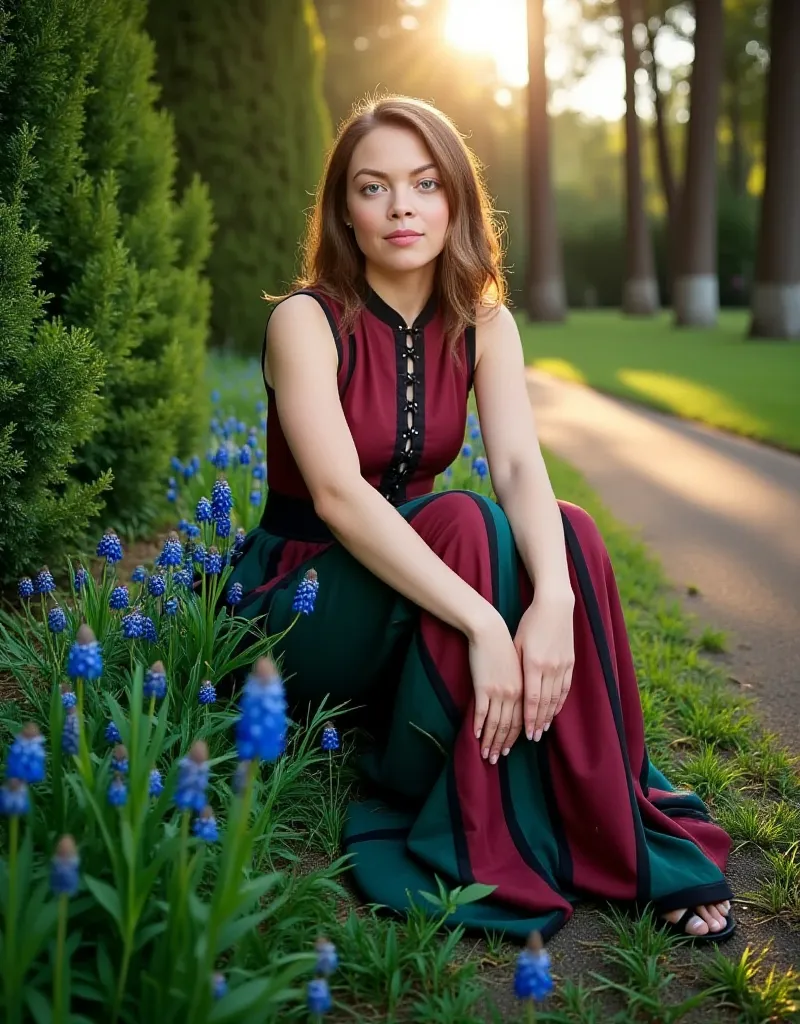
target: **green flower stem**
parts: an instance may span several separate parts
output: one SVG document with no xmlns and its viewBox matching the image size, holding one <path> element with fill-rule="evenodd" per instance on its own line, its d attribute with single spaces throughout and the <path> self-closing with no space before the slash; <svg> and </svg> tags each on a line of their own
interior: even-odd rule
<svg viewBox="0 0 800 1024">
<path fill-rule="evenodd" d="M 19 1008 L 16 1004 L 16 986 L 17 980 L 15 966 L 18 883 L 17 877 L 18 865 L 19 819 L 16 814 L 10 818 L 9 826 L 8 891 L 8 907 L 5 933 L 5 974 L 7 1024 L 20 1019 Z"/>
<path fill-rule="evenodd" d="M 149 722 L 152 722 L 154 716 L 156 699 L 155 695 L 153 694 L 150 699 L 148 715 Z"/>
<path fill-rule="evenodd" d="M 68 896 L 63 894 L 59 897 L 57 934 L 53 984 L 53 1024 L 61 1024 L 68 1020 L 69 1008 L 65 1005 L 66 1001 L 64 989 L 64 959 L 68 910 Z"/>
<path fill-rule="evenodd" d="M 526 1005 L 526 1020 L 527 1024 L 535 1024 L 536 1018 L 536 1014 L 535 1005 L 533 999 L 528 999 Z"/>
<path fill-rule="evenodd" d="M 79 723 L 79 752 L 77 757 L 80 773 L 87 787 L 92 788 L 92 777 L 91 762 L 85 732 L 84 707 L 84 681 L 81 677 L 76 679 L 78 719 Z"/>
</svg>

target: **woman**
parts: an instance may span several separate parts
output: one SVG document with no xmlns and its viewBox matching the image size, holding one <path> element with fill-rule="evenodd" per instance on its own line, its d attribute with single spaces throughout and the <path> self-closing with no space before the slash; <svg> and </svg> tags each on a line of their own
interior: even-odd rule
<svg viewBox="0 0 800 1024">
<path fill-rule="evenodd" d="M 581 895 L 655 905 L 669 927 L 696 938 L 718 940 L 732 933 L 731 893 L 722 874 L 731 842 L 693 794 L 676 793 L 647 760 L 637 685 L 611 565 L 601 537 L 586 511 L 555 499 L 538 446 L 517 327 L 505 304 L 498 241 L 486 193 L 467 148 L 445 115 L 421 102 L 394 96 L 363 107 L 344 126 L 329 159 L 305 242 L 305 271 L 296 291 L 277 305 L 268 323 L 262 364 L 268 396 L 269 494 L 260 526 L 249 534 L 233 573 L 246 592 L 240 611 L 276 634 L 290 625 L 295 585 L 312 566 L 321 582 L 315 612 L 292 628 L 280 648 L 291 703 L 321 700 L 385 707 L 386 738 L 367 759 L 367 774 L 383 796 L 349 807 L 344 839 L 358 883 L 369 899 L 399 909 L 441 877 L 449 887 L 477 882 L 496 887 L 489 899 L 460 908 L 455 920 L 522 936 L 537 928 L 546 939 L 567 920 Z M 463 441 L 469 393 L 473 384 L 497 503 L 470 491 L 432 492 L 435 477 L 455 459 Z"/>
</svg>

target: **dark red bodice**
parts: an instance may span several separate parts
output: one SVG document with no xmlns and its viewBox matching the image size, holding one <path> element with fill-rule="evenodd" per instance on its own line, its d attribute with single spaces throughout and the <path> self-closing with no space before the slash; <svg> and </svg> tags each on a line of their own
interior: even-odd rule
<svg viewBox="0 0 800 1024">
<path fill-rule="evenodd" d="M 338 382 L 343 410 L 358 452 L 362 476 L 395 505 L 433 490 L 434 478 L 456 458 L 462 445 L 475 357 L 474 328 L 468 328 L 459 340 L 456 360 L 445 336 L 442 319 L 434 296 L 409 328 L 400 315 L 371 290 L 349 337 L 340 336 L 341 306 L 316 291 L 309 291 L 325 311 L 338 352 Z M 276 507 L 279 497 L 289 499 L 296 510 L 302 501 L 310 502 L 309 492 L 283 435 L 272 390 L 267 386 L 268 400 L 267 434 L 268 504 Z M 267 510 L 263 526 L 274 530 Z"/>
</svg>

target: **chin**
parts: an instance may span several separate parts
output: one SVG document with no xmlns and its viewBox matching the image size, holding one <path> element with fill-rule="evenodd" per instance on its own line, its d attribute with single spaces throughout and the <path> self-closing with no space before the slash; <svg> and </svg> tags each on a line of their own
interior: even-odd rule
<svg viewBox="0 0 800 1024">
<path fill-rule="evenodd" d="M 426 248 L 426 251 L 399 250 L 389 254 L 381 253 L 381 258 L 375 261 L 377 265 L 390 272 L 410 272 L 419 270 L 436 260 L 439 253 Z"/>
</svg>

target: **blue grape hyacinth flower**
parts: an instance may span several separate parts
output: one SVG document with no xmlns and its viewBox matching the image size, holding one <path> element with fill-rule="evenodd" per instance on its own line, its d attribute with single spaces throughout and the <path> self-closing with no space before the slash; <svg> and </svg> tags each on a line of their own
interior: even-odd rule
<svg viewBox="0 0 800 1024">
<path fill-rule="evenodd" d="M 192 746 L 188 755 L 180 760 L 175 796 L 176 806 L 182 811 L 190 811 L 201 812 L 206 805 L 206 795 L 209 779 L 208 747 L 204 741 L 198 739 Z"/>
<path fill-rule="evenodd" d="M 473 466 L 474 471 L 480 479 L 484 479 L 488 473 L 488 464 L 486 458 L 479 456 L 474 459 Z"/>
<path fill-rule="evenodd" d="M 123 744 L 119 743 L 114 747 L 112 754 L 111 766 L 113 771 L 122 775 L 127 774 L 129 767 L 128 753 L 126 748 Z"/>
<path fill-rule="evenodd" d="M 284 750 L 286 733 L 286 701 L 283 683 L 272 660 L 263 656 L 256 663 L 245 684 L 239 704 L 240 716 L 236 724 L 236 738 L 238 753 L 241 760 L 263 759 L 269 761 L 275 760 Z"/>
<path fill-rule="evenodd" d="M 262 500 L 262 496 L 261 491 L 257 490 L 251 490 L 249 497 L 250 504 L 255 507 L 260 506 Z"/>
<path fill-rule="evenodd" d="M 479 427 L 475 425 L 470 431 L 470 439 L 473 441 L 479 441 L 481 438 L 481 432 Z"/>
<path fill-rule="evenodd" d="M 243 600 L 243 590 L 242 585 L 239 581 L 232 583 L 228 590 L 226 599 L 229 606 L 236 606 Z"/>
<path fill-rule="evenodd" d="M 96 551 L 98 557 L 105 557 L 107 564 L 115 564 L 122 560 L 123 556 L 123 550 L 121 542 L 115 532 L 112 528 L 108 528 L 98 544 Z"/>
<path fill-rule="evenodd" d="M 240 450 L 238 454 L 238 460 L 240 465 L 246 466 L 250 464 L 252 456 L 251 453 L 251 449 L 246 443 Z"/>
<path fill-rule="evenodd" d="M 339 960 L 336 948 L 334 944 L 324 936 L 319 936 L 315 943 L 315 949 L 317 956 L 315 968 L 316 974 L 328 977 L 337 969 Z"/>
<path fill-rule="evenodd" d="M 220 538 L 224 539 L 230 536 L 232 529 L 232 524 L 230 518 L 227 516 L 221 516 L 216 522 L 216 535 Z"/>
<path fill-rule="evenodd" d="M 228 988 L 227 982 L 225 976 L 220 972 L 215 972 L 212 978 L 212 996 L 215 1001 L 222 999 L 227 994 Z"/>
<path fill-rule="evenodd" d="M 461 449 L 461 453 L 462 457 L 467 458 L 471 458 L 473 453 L 471 444 L 465 443 Z"/>
<path fill-rule="evenodd" d="M 76 638 L 68 654 L 66 668 L 66 675 L 71 679 L 81 678 L 89 681 L 98 679 L 101 675 L 103 670 L 102 650 L 93 632 L 87 624 L 83 623 L 79 628 Z"/>
<path fill-rule="evenodd" d="M 207 497 L 201 497 L 196 505 L 195 518 L 198 523 L 209 522 L 212 518 L 212 507 L 211 503 Z"/>
<path fill-rule="evenodd" d="M 235 551 L 239 551 L 244 544 L 246 537 L 246 532 L 244 527 L 238 527 L 235 535 L 233 549 Z"/>
<path fill-rule="evenodd" d="M 126 782 L 124 776 L 120 774 L 116 774 L 109 785 L 107 793 L 107 799 L 109 804 L 116 807 L 123 807 L 127 802 L 127 798 L 128 794 Z"/>
<path fill-rule="evenodd" d="M 33 582 L 35 592 L 39 594 L 45 594 L 53 592 L 56 588 L 55 580 L 48 568 L 45 565 L 36 575 Z"/>
<path fill-rule="evenodd" d="M 77 695 L 68 683 L 62 683 L 60 687 L 62 706 L 67 709 L 77 706 Z"/>
<path fill-rule="evenodd" d="M 123 617 L 121 621 L 122 625 L 122 634 L 125 639 L 137 639 L 143 637 L 144 633 L 144 617 L 138 609 L 134 608 L 131 612 Z"/>
<path fill-rule="evenodd" d="M 149 796 L 154 797 L 160 796 L 163 791 L 163 781 L 161 773 L 157 767 L 151 770 L 149 778 Z"/>
<path fill-rule="evenodd" d="M 48 627 L 50 632 L 56 634 L 63 633 L 67 625 L 67 620 L 65 612 L 60 606 L 56 606 L 48 611 Z"/>
<path fill-rule="evenodd" d="M 197 564 L 204 565 L 206 554 L 205 546 L 201 543 L 199 543 L 194 546 L 192 556 L 193 562 Z"/>
<path fill-rule="evenodd" d="M 210 680 L 204 681 L 199 689 L 198 696 L 199 703 L 203 705 L 208 705 L 215 702 L 217 698 L 216 689 Z"/>
<path fill-rule="evenodd" d="M 166 600 L 164 606 L 164 613 L 171 618 L 177 615 L 179 608 L 178 598 L 173 596 Z"/>
<path fill-rule="evenodd" d="M 144 678 L 143 689 L 143 694 L 146 699 L 154 698 L 157 700 L 162 700 L 166 694 L 167 686 L 167 681 L 164 663 L 160 660 L 153 663 L 147 671 Z"/>
<path fill-rule="evenodd" d="M 35 723 L 29 721 L 15 737 L 9 750 L 6 768 L 6 775 L 11 778 L 16 778 L 28 784 L 34 784 L 42 782 L 45 777 L 45 740 L 38 727 Z"/>
<path fill-rule="evenodd" d="M 167 489 L 165 495 L 168 502 L 173 503 L 177 501 L 177 491 L 173 486 Z"/>
<path fill-rule="evenodd" d="M 173 582 L 178 585 L 183 586 L 188 588 L 192 586 L 193 582 L 193 572 L 190 566 L 187 565 L 175 572 L 173 576 Z"/>
<path fill-rule="evenodd" d="M 194 820 L 192 828 L 192 832 L 194 836 L 204 842 L 209 843 L 217 842 L 219 835 L 217 822 L 212 809 L 209 805 L 206 805 L 198 816 Z"/>
<path fill-rule="evenodd" d="M 224 470 L 229 466 L 230 456 L 228 449 L 224 444 L 216 450 L 212 460 L 217 469 Z"/>
<path fill-rule="evenodd" d="M 127 586 L 121 585 L 114 588 L 111 593 L 109 599 L 109 607 L 113 610 L 122 610 L 127 608 L 130 602 L 129 593 Z"/>
<path fill-rule="evenodd" d="M 260 463 L 255 465 L 252 471 L 252 479 L 262 481 L 266 479 L 266 467 L 264 463 Z"/>
<path fill-rule="evenodd" d="M 63 754 L 68 755 L 77 755 L 79 751 L 80 723 L 78 716 L 76 706 L 68 707 L 64 722 L 61 745 Z"/>
<path fill-rule="evenodd" d="M 213 483 L 211 500 L 213 519 L 218 521 L 229 516 L 234 503 L 230 486 L 225 479 L 218 479 Z"/>
<path fill-rule="evenodd" d="M 541 1001 L 554 990 L 554 984 L 550 971 L 551 962 L 549 955 L 544 948 L 540 934 L 534 931 L 529 937 L 526 946 L 518 955 L 514 979 L 514 992 L 516 997 L 521 1000 Z"/>
<path fill-rule="evenodd" d="M 332 1007 L 332 1000 L 328 983 L 324 977 L 311 979 L 308 984 L 307 989 L 307 1006 L 310 1013 L 318 1015 L 323 1015 L 328 1013 Z"/>
<path fill-rule="evenodd" d="M 79 889 L 79 869 L 80 861 L 77 847 L 74 838 L 70 835 L 63 835 L 57 845 L 51 860 L 50 879 L 50 888 L 52 893 L 57 896 L 73 897 Z"/>
<path fill-rule="evenodd" d="M 164 543 L 162 551 L 159 557 L 161 566 L 166 568 L 177 567 L 181 565 L 183 557 L 183 547 L 177 532 L 171 531 Z"/>
<path fill-rule="evenodd" d="M 166 587 L 166 580 L 164 576 L 160 574 L 152 574 L 148 580 L 148 591 L 151 596 L 156 597 L 161 597 L 165 593 Z"/>
<path fill-rule="evenodd" d="M 323 751 L 337 751 L 340 747 L 340 737 L 337 729 L 332 722 L 326 722 L 323 728 L 321 738 L 321 747 Z"/>
<path fill-rule="evenodd" d="M 30 802 L 27 784 L 18 778 L 9 778 L 0 790 L 0 814 L 6 817 L 19 817 L 27 814 L 30 808 Z"/>
<path fill-rule="evenodd" d="M 223 568 L 223 560 L 216 546 L 212 545 L 207 550 L 204 561 L 204 570 L 207 575 L 217 575 L 221 573 Z"/>
<path fill-rule="evenodd" d="M 152 618 L 146 615 L 142 615 L 142 637 L 149 642 L 154 643 L 158 643 L 158 635 L 157 630 Z"/>
<path fill-rule="evenodd" d="M 145 581 L 147 576 L 147 571 L 143 565 L 138 565 L 133 571 L 131 575 L 131 582 L 140 583 Z"/>
<path fill-rule="evenodd" d="M 89 573 L 84 567 L 78 567 L 74 574 L 73 589 L 76 594 L 80 593 L 87 583 L 89 578 Z"/>
<path fill-rule="evenodd" d="M 33 581 L 28 577 L 22 577 L 18 583 L 18 594 L 21 599 L 28 600 L 33 596 L 35 591 Z"/>
<path fill-rule="evenodd" d="M 104 731 L 104 738 L 108 744 L 117 744 L 121 742 L 122 737 L 116 724 L 112 720 L 108 722 Z"/>
<path fill-rule="evenodd" d="M 307 571 L 297 588 L 293 602 L 292 609 L 294 613 L 309 615 L 313 612 L 319 588 L 318 577 L 316 571 L 312 568 Z"/>
</svg>

